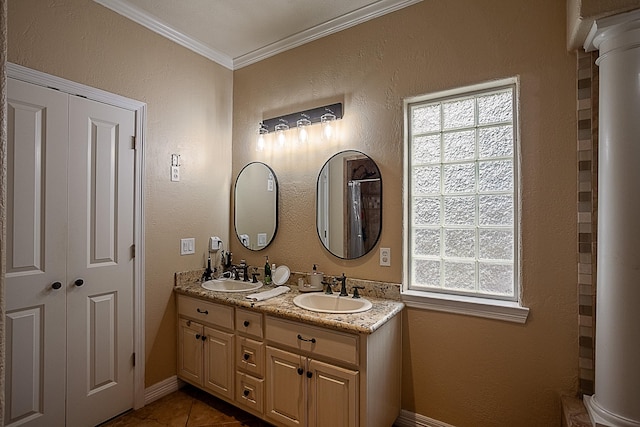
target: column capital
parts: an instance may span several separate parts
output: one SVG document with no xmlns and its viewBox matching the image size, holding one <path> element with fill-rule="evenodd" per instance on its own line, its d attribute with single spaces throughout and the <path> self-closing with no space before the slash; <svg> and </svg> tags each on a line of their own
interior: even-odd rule
<svg viewBox="0 0 640 427">
<path fill-rule="evenodd" d="M 586 38 L 583 46 L 586 51 L 602 50 L 602 43 L 608 39 L 619 36 L 621 34 L 634 30 L 640 30 L 640 8 L 636 10 L 607 17 L 595 20 Z"/>
</svg>

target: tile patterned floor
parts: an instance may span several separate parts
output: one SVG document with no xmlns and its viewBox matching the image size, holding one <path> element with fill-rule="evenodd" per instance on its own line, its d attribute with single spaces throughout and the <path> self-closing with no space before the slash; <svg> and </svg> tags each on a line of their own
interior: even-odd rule
<svg viewBox="0 0 640 427">
<path fill-rule="evenodd" d="M 267 427 L 269 424 L 227 403 L 191 386 L 186 386 L 138 410 L 126 413 L 100 426 L 101 427 L 221 427 Z"/>
</svg>

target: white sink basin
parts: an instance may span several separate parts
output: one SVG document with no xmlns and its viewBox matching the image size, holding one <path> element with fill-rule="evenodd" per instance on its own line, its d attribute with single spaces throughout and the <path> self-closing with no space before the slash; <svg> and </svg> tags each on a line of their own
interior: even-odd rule
<svg viewBox="0 0 640 427">
<path fill-rule="evenodd" d="M 368 300 L 361 298 L 354 299 L 349 296 L 338 296 L 337 294 L 331 295 L 315 293 L 309 293 L 296 296 L 293 300 L 294 304 L 298 307 L 312 311 L 326 313 L 355 313 L 367 311 L 372 307 L 372 303 Z"/>
<path fill-rule="evenodd" d="M 221 292 L 240 292 L 251 291 L 259 288 L 263 286 L 263 283 L 259 281 L 257 283 L 247 282 L 224 278 L 219 279 L 215 279 L 206 281 L 202 283 L 202 287 L 209 290 Z"/>
</svg>

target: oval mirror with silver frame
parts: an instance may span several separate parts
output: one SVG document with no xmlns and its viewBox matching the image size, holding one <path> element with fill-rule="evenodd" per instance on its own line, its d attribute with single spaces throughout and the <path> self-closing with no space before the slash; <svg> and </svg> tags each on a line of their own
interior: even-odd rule
<svg viewBox="0 0 640 427">
<path fill-rule="evenodd" d="M 319 174 L 317 184 L 316 224 L 318 235 L 325 248 L 335 256 L 344 259 L 355 259 L 363 256 L 374 248 L 380 236 L 382 227 L 382 180 L 379 168 L 369 156 L 357 150 L 345 150 L 334 155 L 323 166 Z"/>
<path fill-rule="evenodd" d="M 245 248 L 255 251 L 259 251 L 267 247 L 273 240 L 276 234 L 278 223 L 278 183 L 274 171 L 266 164 L 259 162 L 253 162 L 246 165 L 239 173 L 235 183 L 234 196 L 234 220 L 236 236 Z"/>
</svg>

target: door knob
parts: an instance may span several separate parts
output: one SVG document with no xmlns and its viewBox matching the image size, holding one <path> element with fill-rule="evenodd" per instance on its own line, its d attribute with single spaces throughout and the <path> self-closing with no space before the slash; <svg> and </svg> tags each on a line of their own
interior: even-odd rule
<svg viewBox="0 0 640 427">
<path fill-rule="evenodd" d="M 79 287 L 83 286 L 84 282 L 85 281 L 81 278 L 77 278 L 79 279 L 76 279 L 74 283 L 75 285 L 75 286 Z"/>
</svg>

